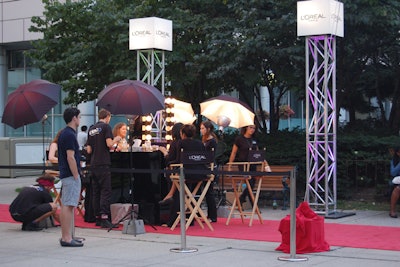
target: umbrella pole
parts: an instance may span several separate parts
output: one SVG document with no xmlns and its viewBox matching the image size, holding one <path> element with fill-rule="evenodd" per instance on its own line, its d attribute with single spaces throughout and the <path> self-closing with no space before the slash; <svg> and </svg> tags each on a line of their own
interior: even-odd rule
<svg viewBox="0 0 400 267">
<path fill-rule="evenodd" d="M 44 175 L 45 171 L 46 165 L 45 167 L 46 158 L 45 141 L 45 132 L 44 134 L 45 128 L 45 121 L 47 118 L 48 117 L 45 115 L 42 120 L 42 140 L 43 156 L 43 170 L 42 172 Z M 44 117 L 46 116 L 46 118 Z"/>
</svg>

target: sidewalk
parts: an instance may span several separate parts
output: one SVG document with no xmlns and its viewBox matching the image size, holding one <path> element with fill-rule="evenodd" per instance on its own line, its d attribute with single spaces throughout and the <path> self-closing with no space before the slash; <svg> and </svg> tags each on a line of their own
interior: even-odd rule
<svg viewBox="0 0 400 267">
<path fill-rule="evenodd" d="M 280 243 L 236 240 L 199 237 L 186 237 L 186 248 L 197 248 L 198 252 L 188 253 L 174 253 L 169 249 L 182 248 L 181 237 L 176 235 L 166 235 L 147 233 L 135 236 L 123 234 L 119 231 L 110 231 L 99 229 L 88 229 L 76 228 L 76 236 L 86 238 L 84 248 L 66 248 L 59 245 L 60 227 L 47 229 L 40 232 L 24 232 L 20 230 L 20 224 L 6 223 L 0 223 L 0 248 L 1 266 L 31 266 L 44 265 L 59 266 L 69 264 L 79 266 L 202 266 L 242 266 L 246 265 L 257 266 L 282 266 L 288 264 L 295 266 L 353 266 L 357 265 L 365 267 L 372 266 L 399 266 L 400 262 L 399 251 L 391 251 L 337 247 L 331 247 L 331 251 L 327 252 L 302 255 L 296 255 L 300 257 L 307 257 L 308 261 L 296 262 L 279 261 L 278 257 L 291 256 L 274 250 Z M 400 226 L 400 219 L 393 219 L 388 216 L 387 212 L 357 211 L 355 216 L 351 216 L 329 221 L 337 223 L 391 226 Z M 0 179 L 0 203 L 10 203 L 15 196 L 15 188 L 31 184 L 34 178 Z M 266 209 L 261 213 L 268 219 L 279 220 L 285 216 L 289 211 Z"/>
</svg>

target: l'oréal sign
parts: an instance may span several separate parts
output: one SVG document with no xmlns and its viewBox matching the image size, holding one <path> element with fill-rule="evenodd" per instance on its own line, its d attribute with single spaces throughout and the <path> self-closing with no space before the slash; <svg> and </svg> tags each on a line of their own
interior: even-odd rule
<svg viewBox="0 0 400 267">
<path fill-rule="evenodd" d="M 155 49 L 163 50 L 172 51 L 172 21 L 155 17 L 147 17 L 149 18 L 129 19 L 129 50 Z"/>
<path fill-rule="evenodd" d="M 344 18 L 343 3 L 339 2 L 335 0 L 312 0 L 308 1 L 301 1 L 297 2 L 297 36 L 307 36 L 318 35 L 331 34 L 336 36 L 343 37 L 344 35 Z"/>
</svg>

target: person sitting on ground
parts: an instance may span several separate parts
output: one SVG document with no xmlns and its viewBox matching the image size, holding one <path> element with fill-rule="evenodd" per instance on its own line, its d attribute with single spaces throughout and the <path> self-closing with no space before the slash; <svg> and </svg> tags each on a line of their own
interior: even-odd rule
<svg viewBox="0 0 400 267">
<path fill-rule="evenodd" d="M 29 187 L 24 187 L 10 205 L 9 210 L 11 216 L 15 221 L 22 222 L 22 231 L 37 231 L 42 230 L 38 224 L 45 219 L 51 216 L 58 222 L 60 221 L 57 213 L 56 215 L 57 205 L 53 201 L 50 191 L 53 188 L 55 177 L 49 174 L 44 174 L 44 175 L 36 179 L 37 184 Z"/>
<path fill-rule="evenodd" d="M 400 176 L 400 147 L 394 149 L 393 157 L 390 163 L 390 173 L 392 177 Z M 398 218 L 398 216 L 396 213 L 396 204 L 400 197 L 400 184 L 395 184 L 393 185 L 394 187 L 391 196 L 390 207 L 390 211 L 389 216 L 393 218 Z"/>
</svg>

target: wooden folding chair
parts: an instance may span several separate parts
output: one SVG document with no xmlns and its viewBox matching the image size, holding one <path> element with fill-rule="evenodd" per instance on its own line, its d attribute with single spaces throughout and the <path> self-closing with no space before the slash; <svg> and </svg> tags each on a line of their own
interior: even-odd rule
<svg viewBox="0 0 400 267">
<path fill-rule="evenodd" d="M 84 188 L 82 188 L 80 195 L 80 199 L 77 207 L 76 208 L 77 213 L 83 217 L 84 219 L 85 207 L 84 209 L 85 205 L 84 205 L 86 189 Z M 62 205 L 61 200 L 61 189 L 57 189 L 54 185 L 51 189 L 55 197 L 53 202 Z"/>
<path fill-rule="evenodd" d="M 199 174 L 190 173 L 191 167 L 198 166 L 204 166 L 203 171 L 209 170 L 214 171 L 213 155 L 212 151 L 185 152 L 181 151 L 181 164 L 174 164 L 170 166 L 176 169 L 187 168 L 188 172 L 185 176 L 185 182 L 184 186 L 185 194 L 185 208 L 188 212 L 189 216 L 186 220 L 186 230 L 188 228 L 194 219 L 204 229 L 203 221 L 208 226 L 210 230 L 214 230 L 206 215 L 201 208 L 201 204 L 211 184 L 214 180 L 214 174 L 200 174 L 201 176 L 205 175 L 203 179 L 196 179 L 193 189 L 190 191 L 187 181 Z M 176 188 L 180 189 L 179 173 L 178 172 L 171 175 L 170 178 Z M 177 225 L 180 221 L 182 214 L 178 211 L 178 215 L 170 230 L 174 230 Z M 200 196 L 197 194 L 204 183 Z"/>
<path fill-rule="evenodd" d="M 223 166 L 223 171 L 228 173 L 226 174 L 224 174 L 224 182 L 229 188 L 229 184 L 232 188 L 234 193 L 234 198 L 229 215 L 226 222 L 226 225 L 229 225 L 231 217 L 235 214 L 239 214 L 243 224 L 245 216 L 250 216 L 249 226 L 252 226 L 253 218 L 256 213 L 261 224 L 263 223 L 262 217 L 258 207 L 258 202 L 260 191 L 262 179 L 257 177 L 258 183 L 257 181 L 256 197 L 254 195 L 249 182 L 251 178 L 247 173 L 250 167 L 250 162 L 230 162 Z M 245 212 L 242 207 L 242 203 L 240 201 L 240 194 L 244 187 L 245 186 L 253 203 L 253 207 L 251 212 Z M 231 174 L 228 172 L 233 172 Z"/>
<path fill-rule="evenodd" d="M 54 195 L 54 203 L 59 203 L 57 204 L 61 205 L 60 192 L 61 188 L 59 191 L 54 185 L 53 188 L 51 190 Z M 50 169 L 46 169 L 45 172 L 47 174 L 49 174 L 55 177 L 56 179 L 59 178 L 59 171 L 57 170 Z M 46 160 L 45 165 L 47 167 L 49 167 L 53 165 L 54 164 L 49 161 L 50 160 Z"/>
<path fill-rule="evenodd" d="M 250 187 L 249 181 L 251 177 L 246 174 L 239 174 L 239 172 L 248 172 L 248 162 L 227 162 L 223 167 L 223 171 L 228 173 L 223 175 L 224 182 L 225 188 L 229 188 L 233 189 L 234 194 L 234 198 L 231 207 L 229 215 L 226 222 L 228 226 L 231 218 L 234 214 L 239 214 L 243 223 L 244 223 L 245 213 L 243 210 L 239 197 L 244 183 L 248 187 Z M 228 172 L 233 172 L 231 173 Z"/>
<path fill-rule="evenodd" d="M 51 190 L 55 197 L 54 196 L 54 201 L 52 202 L 57 203 L 60 205 L 61 205 L 61 196 L 60 192 L 62 191 L 59 191 L 54 185 Z"/>
<path fill-rule="evenodd" d="M 252 170 L 260 172 L 264 172 L 265 171 L 266 157 L 266 150 L 264 149 L 260 150 L 258 149 L 256 150 L 250 149 L 248 154 L 248 158 L 249 166 L 248 171 L 252 171 Z M 249 195 L 253 204 L 253 208 L 252 208 L 249 226 L 252 226 L 253 219 L 255 214 L 257 214 L 262 225 L 263 223 L 262 218 L 258 206 L 258 202 L 260 194 L 263 176 L 259 175 L 260 176 L 252 176 L 255 180 L 254 188 L 253 189 Z M 254 192 L 256 193 L 254 197 Z"/>
<path fill-rule="evenodd" d="M 85 203 L 84 205 L 85 199 L 85 197 L 86 189 L 82 187 L 80 195 L 80 199 L 78 203 L 78 206 L 76 208 L 76 212 L 84 218 L 85 208 Z"/>
<path fill-rule="evenodd" d="M 258 206 L 258 202 L 260 195 L 263 176 L 259 175 L 261 176 L 254 176 L 256 182 L 255 183 L 253 190 L 250 190 L 251 192 L 249 195 L 253 203 L 249 225 L 250 226 L 252 226 L 253 218 L 254 220 L 254 216 L 256 213 L 258 217 L 261 224 L 263 224 L 261 213 Z M 255 170 L 259 172 L 264 172 L 265 170 L 265 163 L 266 162 L 263 161 L 259 162 L 249 162 L 249 172 L 251 169 L 251 165 L 255 166 Z M 254 195 L 253 191 L 257 194 Z"/>
</svg>

